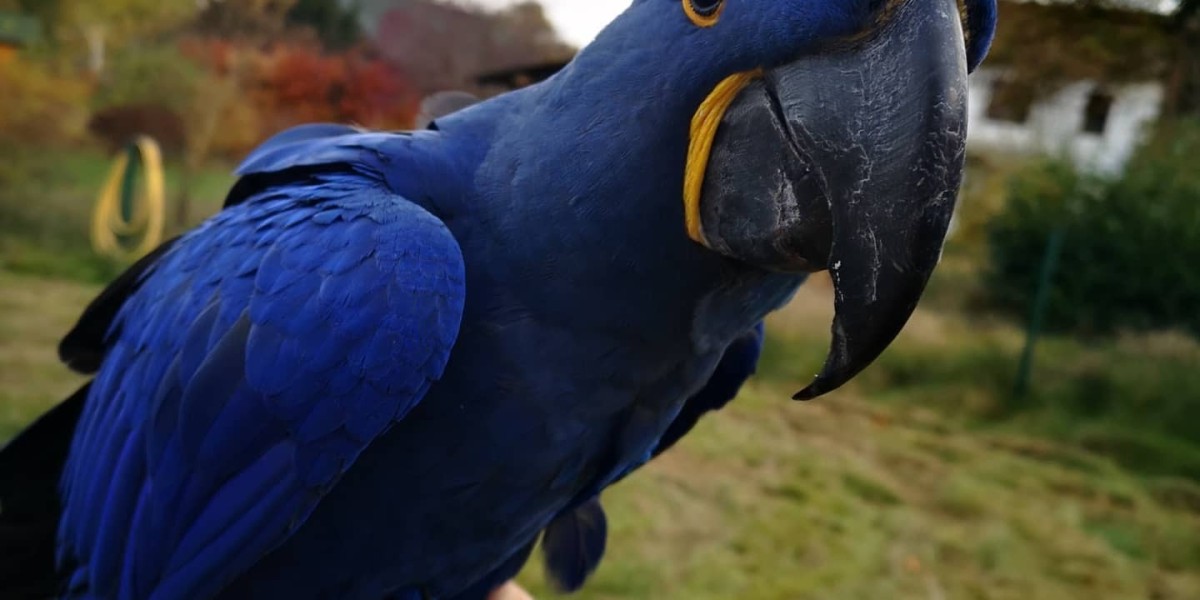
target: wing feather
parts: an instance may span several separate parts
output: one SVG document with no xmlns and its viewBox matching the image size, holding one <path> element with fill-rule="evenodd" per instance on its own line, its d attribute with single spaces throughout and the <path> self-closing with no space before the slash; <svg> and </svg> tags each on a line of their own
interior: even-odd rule
<svg viewBox="0 0 1200 600">
<path fill-rule="evenodd" d="M 378 187 L 377 181 L 353 173 L 323 172 L 301 176 L 297 182 L 248 195 L 166 249 L 135 286 L 128 286 L 103 347 L 87 350 L 105 355 L 79 424 L 64 479 L 64 507 L 60 531 L 60 563 L 75 566 L 70 578 L 75 591 L 99 597 L 199 598 L 215 593 L 296 530 L 367 445 L 415 406 L 444 369 L 457 334 L 464 297 L 463 261 L 456 242 L 442 223 L 423 209 Z"/>
</svg>

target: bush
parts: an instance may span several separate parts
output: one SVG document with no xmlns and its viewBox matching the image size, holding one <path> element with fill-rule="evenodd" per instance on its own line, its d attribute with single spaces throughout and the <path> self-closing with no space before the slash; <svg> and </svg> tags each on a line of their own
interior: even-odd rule
<svg viewBox="0 0 1200 600">
<path fill-rule="evenodd" d="M 303 122 L 348 122 L 374 128 L 401 128 L 410 126 L 416 111 L 415 91 L 399 71 L 378 59 L 356 52 L 337 54 L 324 54 L 315 49 L 294 46 L 280 48 L 263 67 L 257 100 L 260 112 L 273 118 L 267 125 L 274 131 Z"/>
<path fill-rule="evenodd" d="M 1050 233 L 1062 226 L 1066 240 L 1051 287 L 1046 324 L 1049 329 L 1104 334 L 1120 329 L 1146 330 L 1180 328 L 1200 336 L 1200 213 L 1200 175 L 1194 167 L 1200 152 L 1200 121 L 1164 124 L 1131 164 L 1123 177 L 1113 181 L 1076 173 L 1066 164 L 1050 162 L 1014 178 L 1006 208 L 990 225 L 988 233 L 991 264 L 985 283 L 992 301 L 1024 317 L 1031 306 Z"/>
<path fill-rule="evenodd" d="M 81 106 L 86 100 L 89 91 L 87 85 L 75 77 L 61 75 L 48 65 L 18 57 L 0 63 L 0 90 L 4 90 L 3 110 L 0 110 L 0 135 L 12 139 L 21 139 L 31 143 L 53 144 L 74 139 L 81 132 L 85 116 Z"/>
<path fill-rule="evenodd" d="M 156 104 L 126 104 L 107 108 L 97 111 L 88 122 L 88 130 L 103 142 L 110 153 L 115 153 L 139 135 L 148 135 L 156 140 L 168 156 L 175 157 L 181 154 L 185 146 L 185 126 L 183 120 L 178 113 L 164 106 Z"/>
<path fill-rule="evenodd" d="M 24 155 L 30 145 L 57 147 L 76 141 L 82 135 L 86 118 L 85 104 L 89 91 L 88 85 L 75 77 L 59 75 L 50 65 L 18 57 L 0 63 L 0 94 L 4 98 L 0 103 L 0 186 L 12 186 L 27 175 Z"/>
<path fill-rule="evenodd" d="M 204 92 L 202 68 L 183 54 L 175 44 L 130 47 L 113 56 L 95 100 L 95 107 L 100 110 L 112 107 L 154 104 L 179 114 L 185 114 Z"/>
</svg>

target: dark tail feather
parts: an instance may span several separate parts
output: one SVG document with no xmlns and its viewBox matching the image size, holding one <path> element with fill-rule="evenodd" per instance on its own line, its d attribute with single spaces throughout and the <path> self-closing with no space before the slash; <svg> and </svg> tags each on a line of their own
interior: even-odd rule
<svg viewBox="0 0 1200 600">
<path fill-rule="evenodd" d="M 58 485 L 75 427 L 90 387 L 89 383 L 40 418 L 0 450 L 0 572 L 0 598 L 55 598 L 61 590 L 61 581 L 55 567 L 55 538 L 61 510 Z"/>
<path fill-rule="evenodd" d="M 75 325 L 59 344 L 59 358 L 72 369 L 80 373 L 89 374 L 98 371 L 108 346 L 106 339 L 113 334 L 113 323 L 125 301 L 135 293 L 160 258 L 178 241 L 178 237 L 168 240 L 134 264 L 109 284 L 86 308 Z"/>
<path fill-rule="evenodd" d="M 571 593 L 579 590 L 600 563 L 605 551 L 607 539 L 607 520 L 599 498 L 593 498 L 583 504 L 556 517 L 544 531 L 542 542 L 543 555 L 547 575 L 550 581 L 560 592 Z"/>
</svg>

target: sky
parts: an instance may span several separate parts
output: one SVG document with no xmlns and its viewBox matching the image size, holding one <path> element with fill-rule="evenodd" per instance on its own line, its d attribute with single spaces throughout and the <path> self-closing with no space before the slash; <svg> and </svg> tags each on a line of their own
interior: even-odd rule
<svg viewBox="0 0 1200 600">
<path fill-rule="evenodd" d="M 599 31 L 621 12 L 631 4 L 631 0 L 540 0 L 546 10 L 547 14 L 558 30 L 564 41 L 580 47 L 590 42 Z M 475 0 L 475 3 L 488 8 L 501 8 L 518 0 Z"/>
</svg>

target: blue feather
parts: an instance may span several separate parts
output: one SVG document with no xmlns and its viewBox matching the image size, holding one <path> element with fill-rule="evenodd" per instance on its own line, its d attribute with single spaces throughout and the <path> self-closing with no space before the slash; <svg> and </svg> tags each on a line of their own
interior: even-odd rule
<svg viewBox="0 0 1200 600">
<path fill-rule="evenodd" d="M 607 537 L 607 519 L 599 500 L 595 498 L 558 516 L 545 528 L 542 543 L 547 575 L 559 591 L 570 593 L 579 590 L 599 564 L 605 552 Z"/>
<path fill-rule="evenodd" d="M 68 499 L 59 534 L 72 542 L 63 561 L 80 565 L 72 579 L 99 596 L 204 597 L 230 582 L 301 523 L 366 445 L 420 400 L 445 363 L 458 328 L 459 316 L 431 318 L 431 306 L 461 314 L 463 298 L 462 264 L 457 245 L 439 221 L 403 199 L 372 189 L 370 180 L 340 180 L 327 187 L 281 189 L 232 207 L 178 242 L 120 310 L 120 323 L 152 318 L 151 327 L 116 337 L 98 376 L 98 393 L 80 420 L 81 431 L 64 482 Z M 339 217 L 317 225 L 312 219 L 287 219 L 289 198 L 324 196 Z M 206 234 L 251 225 L 272 242 L 248 248 L 235 236 Z M 325 376 L 332 367 L 357 354 L 363 364 L 393 368 L 342 369 L 331 380 Z M 357 308 L 353 330 L 339 331 L 337 320 L 323 318 Z M 383 246 L 407 260 L 385 263 L 366 261 Z M 320 293 L 330 276 L 320 265 L 332 257 L 337 274 L 327 294 Z M 211 264 L 252 264 L 238 269 L 204 270 L 199 255 Z M 316 247 L 307 241 L 313 234 L 320 238 L 353 238 Z M 380 281 L 393 281 L 392 300 L 376 299 L 384 287 Z M 256 267 L 241 254 L 258 254 Z M 420 255 L 403 249 L 408 243 L 420 249 Z"/>
<path fill-rule="evenodd" d="M 755 373 L 763 345 L 765 332 L 764 324 L 760 322 L 752 329 L 737 338 L 727 349 L 704 388 L 689 398 L 657 443 L 653 452 L 655 456 L 669 449 L 691 430 L 703 415 L 722 408 L 735 397 L 745 382 Z"/>
<path fill-rule="evenodd" d="M 561 514 L 552 521 L 545 531 L 543 539 L 543 554 L 547 573 L 553 584 L 562 591 L 571 592 L 580 589 L 598 565 L 604 554 L 607 526 L 599 497 L 593 497 L 574 509 Z M 746 380 L 755 373 L 764 340 L 764 325 L 760 322 L 752 329 L 739 337 L 727 348 L 713 373 L 704 387 L 688 399 L 653 449 L 652 456 L 657 456 L 671 447 L 687 434 L 705 414 L 722 408 L 734 399 Z"/>
</svg>

